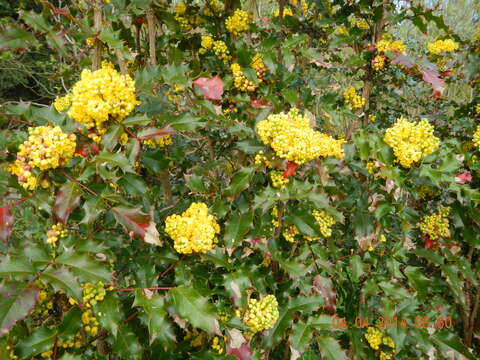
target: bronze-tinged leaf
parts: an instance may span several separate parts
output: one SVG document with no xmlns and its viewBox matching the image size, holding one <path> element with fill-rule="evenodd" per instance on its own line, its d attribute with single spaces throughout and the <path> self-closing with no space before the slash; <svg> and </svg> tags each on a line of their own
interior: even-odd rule
<svg viewBox="0 0 480 360">
<path fill-rule="evenodd" d="M 202 77 L 197 79 L 192 83 L 199 88 L 202 94 L 206 96 L 207 100 L 222 100 L 222 98 L 224 83 L 218 75 L 212 78 L 206 78 Z"/>
<path fill-rule="evenodd" d="M 7 243 L 9 237 L 12 231 L 13 224 L 15 219 L 13 215 L 12 215 L 8 206 L 2 206 L 4 207 L 0 207 L 0 241 Z"/>
<path fill-rule="evenodd" d="M 325 308 L 327 312 L 331 315 L 335 314 L 336 308 L 336 291 L 333 285 L 331 280 L 320 275 L 315 275 L 313 282 L 313 286 L 316 291 L 324 298 L 325 302 Z"/>
<path fill-rule="evenodd" d="M 8 333 L 9 329 L 14 326 L 17 321 L 26 317 L 36 304 L 39 289 L 34 287 L 16 286 L 5 286 L 0 289 L 0 337 Z"/>
<path fill-rule="evenodd" d="M 138 236 L 148 243 L 160 246 L 162 243 L 159 238 L 159 234 L 155 223 L 151 214 L 147 214 L 136 208 L 121 207 L 115 207 L 111 209 L 118 223 L 124 226 L 125 230 Z"/>
<path fill-rule="evenodd" d="M 258 98 L 251 98 L 250 101 L 250 105 L 254 108 L 259 109 L 271 107 L 273 106 L 272 103 L 271 103 L 264 99 Z"/>
<path fill-rule="evenodd" d="M 55 201 L 53 209 L 54 215 L 56 216 L 57 220 L 65 224 L 67 222 L 68 218 L 75 208 L 80 204 L 81 192 L 77 185 L 73 183 L 65 183 L 60 189 L 55 198 Z"/>
<path fill-rule="evenodd" d="M 158 128 L 152 127 L 146 129 L 142 131 L 137 135 L 138 139 L 143 140 L 157 140 L 165 136 L 176 133 L 175 132 L 175 130 L 169 125 L 167 125 L 162 128 Z"/>
<path fill-rule="evenodd" d="M 440 78 L 438 73 L 436 70 L 427 68 L 426 67 L 422 67 L 421 66 L 420 71 L 422 74 L 422 79 L 426 82 L 430 83 L 431 84 L 434 91 L 443 92 L 443 91 L 445 87 L 445 80 Z"/>
</svg>

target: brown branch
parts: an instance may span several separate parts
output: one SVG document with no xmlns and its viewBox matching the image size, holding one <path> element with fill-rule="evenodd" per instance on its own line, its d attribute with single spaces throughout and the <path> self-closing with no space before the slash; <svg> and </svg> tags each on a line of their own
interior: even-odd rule
<svg viewBox="0 0 480 360">
<path fill-rule="evenodd" d="M 160 274 L 158 279 L 159 279 L 163 278 L 166 274 L 176 267 L 179 262 L 185 257 L 184 253 L 175 263 L 171 265 L 164 271 Z"/>
<path fill-rule="evenodd" d="M 64 170 L 60 169 L 59 172 L 63 175 L 69 180 L 77 184 L 83 189 L 93 195 L 97 197 L 100 197 L 100 195 L 95 192 L 80 182 L 76 179 L 67 174 Z"/>
<path fill-rule="evenodd" d="M 477 294 L 475 300 L 475 301 L 472 312 L 470 316 L 469 322 L 469 326 L 468 330 L 466 334 L 465 343 L 466 346 L 471 347 L 472 343 L 475 321 L 476 320 L 480 305 L 480 290 L 477 289 Z"/>
<path fill-rule="evenodd" d="M 26 124 L 30 126 L 35 126 L 35 124 L 31 122 L 27 121 L 14 118 L 8 118 L 9 122 L 10 121 L 18 122 Z"/>
<path fill-rule="evenodd" d="M 9 204 L 5 205 L 5 207 L 10 208 L 19 205 L 19 204 L 32 198 L 35 195 L 31 195 L 27 197 L 24 197 Z"/>
<path fill-rule="evenodd" d="M 156 50 L 156 36 L 155 21 L 155 17 L 154 12 L 152 7 L 148 7 L 147 11 L 146 12 L 147 23 L 148 33 L 149 51 L 150 59 L 150 65 L 154 66 L 157 65 Z"/>
<path fill-rule="evenodd" d="M 56 360 L 58 347 L 58 339 L 59 338 L 55 337 L 55 341 L 54 346 L 52 359 L 55 360 Z"/>
<path fill-rule="evenodd" d="M 128 73 L 126 65 L 125 60 L 120 50 L 121 49 L 115 49 L 115 54 L 117 58 L 118 66 L 119 64 L 120 70 L 122 75 L 126 75 Z"/>
<path fill-rule="evenodd" d="M 95 0 L 94 9 L 94 27 L 97 34 L 95 38 L 94 49 L 92 63 L 92 70 L 97 70 L 100 68 L 101 64 L 103 45 L 100 39 L 98 39 L 98 35 L 102 29 L 102 0 Z"/>
<path fill-rule="evenodd" d="M 108 291 L 117 291 L 126 292 L 138 290 L 168 290 L 176 288 L 177 287 L 147 287 L 143 288 L 114 288 Z"/>
</svg>

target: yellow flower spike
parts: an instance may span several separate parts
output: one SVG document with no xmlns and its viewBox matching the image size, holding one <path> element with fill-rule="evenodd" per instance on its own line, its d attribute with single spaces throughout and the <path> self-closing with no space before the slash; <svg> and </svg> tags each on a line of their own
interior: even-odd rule
<svg viewBox="0 0 480 360">
<path fill-rule="evenodd" d="M 438 40 L 432 43 L 428 44 L 427 48 L 430 53 L 437 55 L 443 52 L 445 53 L 450 52 L 452 52 L 458 49 L 459 47 L 458 43 L 450 39 L 445 39 L 447 40 Z"/>
<path fill-rule="evenodd" d="M 403 118 L 399 118 L 392 128 L 387 129 L 384 140 L 393 150 L 398 162 L 405 168 L 409 168 L 423 157 L 429 155 L 439 147 L 440 143 L 439 139 L 433 135 L 434 130 L 433 126 L 429 124 L 427 120 L 423 119 L 418 122 L 410 122 Z"/>
<path fill-rule="evenodd" d="M 283 188 L 286 186 L 285 185 L 289 183 L 289 179 L 284 177 L 282 171 L 279 171 L 275 170 L 277 171 L 272 171 L 270 174 L 271 182 L 272 180 L 272 186 L 276 188 Z"/>
<path fill-rule="evenodd" d="M 72 104 L 68 113 L 72 119 L 84 125 L 89 129 L 96 128 L 100 134 L 105 133 L 107 129 L 107 122 L 111 119 L 116 121 L 120 121 L 130 114 L 133 110 L 140 102 L 136 100 L 134 82 L 129 75 L 123 75 L 116 71 L 111 63 L 104 61 L 101 68 L 93 72 L 85 68 L 81 74 L 81 79 L 74 85 L 71 95 L 71 100 Z M 97 141 L 99 136 L 95 134 L 94 141 Z"/>
<path fill-rule="evenodd" d="M 268 295 L 260 299 L 249 299 L 248 304 L 248 308 L 246 312 L 243 317 L 243 322 L 251 329 L 252 333 L 256 333 L 273 327 L 278 319 L 279 315 L 278 308 L 278 303 L 274 295 Z"/>
<path fill-rule="evenodd" d="M 308 118 L 299 114 L 297 109 L 293 108 L 287 113 L 283 113 L 271 115 L 265 120 L 259 122 L 257 126 L 257 132 L 263 143 L 270 146 L 274 151 L 277 157 L 294 162 L 299 165 L 319 157 L 334 156 L 340 159 L 344 156 L 342 146 L 345 140 L 336 140 L 328 135 L 316 131 L 311 128 Z"/>
<path fill-rule="evenodd" d="M 440 207 L 438 214 L 433 214 L 429 216 L 425 216 L 422 220 L 418 225 L 423 234 L 429 235 L 430 239 L 435 240 L 439 238 L 439 237 L 448 238 L 450 237 L 449 224 L 450 226 L 448 217 L 450 213 L 450 207 Z"/>
<path fill-rule="evenodd" d="M 345 90 L 344 94 L 345 103 L 347 104 L 350 109 L 359 109 L 364 107 L 365 105 L 365 100 L 366 99 L 361 96 L 356 94 L 356 91 L 354 87 L 350 87 L 349 89 Z"/>
<path fill-rule="evenodd" d="M 336 223 L 335 219 L 325 211 L 323 210 L 317 210 L 315 209 L 312 213 L 316 220 L 319 227 L 320 233 L 325 237 L 329 237 L 332 235 L 332 231 L 331 227 Z"/>
<path fill-rule="evenodd" d="M 232 16 L 228 17 L 225 21 L 226 28 L 228 32 L 232 33 L 234 36 L 238 36 L 240 33 L 248 30 L 249 20 L 249 16 L 247 12 L 243 10 L 237 9 Z"/>
<path fill-rule="evenodd" d="M 220 228 L 214 216 L 208 213 L 208 208 L 206 204 L 198 202 L 191 204 L 189 208 L 180 215 L 175 214 L 167 217 L 165 221 L 165 231 L 174 241 L 174 247 L 176 251 L 183 254 L 200 253 L 204 253 L 212 249 L 217 241 L 217 236 L 220 232 Z"/>
</svg>

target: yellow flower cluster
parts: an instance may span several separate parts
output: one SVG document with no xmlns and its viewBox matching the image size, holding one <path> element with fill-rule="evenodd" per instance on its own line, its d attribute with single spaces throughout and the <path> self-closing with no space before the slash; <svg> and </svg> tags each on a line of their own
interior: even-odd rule
<svg viewBox="0 0 480 360">
<path fill-rule="evenodd" d="M 174 247 L 177 252 L 185 254 L 198 253 L 204 253 L 212 249 L 214 245 L 217 241 L 216 236 L 220 232 L 220 228 L 214 216 L 208 213 L 208 208 L 206 204 L 202 203 L 192 203 L 188 209 L 180 215 L 175 214 L 167 217 L 165 223 L 165 231 L 174 241 Z"/>
<path fill-rule="evenodd" d="M 383 55 L 376 55 L 372 61 L 371 63 L 374 70 L 378 71 L 384 68 L 385 64 L 385 56 Z"/>
<path fill-rule="evenodd" d="M 290 16 L 294 16 L 294 14 L 291 8 L 289 7 L 285 7 L 283 11 L 283 17 Z M 280 10 L 278 9 L 277 8 L 274 12 L 274 16 L 277 17 L 281 16 L 280 15 Z"/>
<path fill-rule="evenodd" d="M 266 156 L 264 154 L 263 150 L 260 150 L 255 156 L 255 165 L 260 166 L 264 165 L 269 168 L 272 168 L 271 159 L 270 159 Z"/>
<path fill-rule="evenodd" d="M 91 37 L 90 37 L 86 39 L 86 42 L 87 46 L 92 47 L 95 45 L 95 38 Z"/>
<path fill-rule="evenodd" d="M 335 219 L 325 211 L 323 210 L 319 210 L 315 209 L 312 213 L 316 220 L 319 226 L 320 233 L 325 237 L 329 237 L 332 235 L 332 231 L 331 227 L 335 224 Z"/>
<path fill-rule="evenodd" d="M 211 49 L 213 46 L 214 41 L 211 35 L 204 35 L 202 36 L 201 37 L 201 47 L 202 47 L 199 51 L 199 53 L 204 54 L 206 53 L 206 49 Z"/>
<path fill-rule="evenodd" d="M 224 350 L 223 346 L 219 343 L 219 337 L 217 336 L 216 335 L 213 339 L 211 347 L 213 350 L 219 354 L 222 354 Z"/>
<path fill-rule="evenodd" d="M 147 146 L 155 148 L 159 148 L 164 147 L 173 143 L 173 141 L 171 135 L 165 135 L 160 138 L 156 139 L 147 140 L 143 140 L 143 144 Z"/>
<path fill-rule="evenodd" d="M 270 177 L 272 182 L 272 186 L 276 188 L 282 188 L 287 184 L 289 183 L 289 179 L 284 177 L 282 171 L 275 170 L 270 173 Z"/>
<path fill-rule="evenodd" d="M 368 327 L 365 337 L 371 348 L 377 351 L 382 343 L 382 332 L 380 329 L 373 327 Z"/>
<path fill-rule="evenodd" d="M 478 104 L 476 104 L 475 109 L 476 113 L 479 114 L 480 114 L 480 103 Z"/>
<path fill-rule="evenodd" d="M 428 44 L 427 48 L 430 53 L 437 55 L 441 53 L 442 52 L 452 52 L 458 49 L 459 47 L 458 43 L 450 39 L 445 39 L 447 40 L 438 40 L 432 43 Z"/>
<path fill-rule="evenodd" d="M 127 134 L 128 133 L 122 133 L 119 138 L 118 141 L 120 145 L 124 145 L 128 142 L 129 138 Z"/>
<path fill-rule="evenodd" d="M 291 224 L 286 226 L 282 232 L 283 237 L 289 242 L 294 242 L 295 240 L 295 236 L 300 234 L 296 226 Z"/>
<path fill-rule="evenodd" d="M 357 27 L 364 30 L 368 30 L 369 29 L 369 25 L 367 21 L 363 18 L 358 18 L 354 17 L 350 22 L 352 26 L 353 27 Z"/>
<path fill-rule="evenodd" d="M 428 120 L 422 119 L 418 122 L 410 122 L 403 118 L 399 118 L 392 128 L 387 129 L 384 140 L 393 150 L 398 162 L 405 168 L 410 168 L 412 164 L 420 160 L 421 158 L 430 154 L 439 146 L 440 142 L 438 138 L 433 135 L 434 130 L 433 126 L 428 123 Z"/>
<path fill-rule="evenodd" d="M 256 70 L 256 75 L 260 84 L 263 80 L 266 72 L 267 72 L 267 68 L 264 63 L 262 57 L 261 53 L 257 53 L 253 58 L 251 63 L 251 67 L 255 70 Z"/>
<path fill-rule="evenodd" d="M 97 304 L 97 302 L 101 301 L 105 298 L 106 292 L 104 285 L 101 281 L 96 284 L 88 283 L 84 283 L 81 285 L 83 289 L 83 302 L 86 307 L 91 307 Z"/>
<path fill-rule="evenodd" d="M 47 231 L 47 243 L 49 243 L 52 247 L 56 247 L 58 239 L 66 237 L 68 235 L 68 231 L 69 230 L 64 227 L 63 223 L 59 223 L 52 225 L 51 229 Z"/>
<path fill-rule="evenodd" d="M 342 35 L 348 35 L 348 33 L 349 33 L 347 28 L 343 25 L 339 26 L 336 30 L 336 32 L 337 32 Z"/>
<path fill-rule="evenodd" d="M 348 88 L 350 89 L 345 90 L 343 95 L 345 100 L 345 103 L 348 105 L 349 109 L 359 109 L 364 107 L 365 103 L 365 99 L 361 96 L 356 94 L 356 89 L 353 87 Z"/>
<path fill-rule="evenodd" d="M 216 56 L 226 64 L 227 63 L 231 60 L 231 56 L 227 46 L 224 41 L 218 40 L 213 42 L 213 50 Z"/>
<path fill-rule="evenodd" d="M 99 322 L 98 321 L 94 314 L 92 309 L 87 309 L 87 310 L 83 312 L 81 318 L 82 322 L 84 325 L 84 329 L 87 334 L 93 336 L 97 335 L 98 331 Z"/>
<path fill-rule="evenodd" d="M 303 15 L 305 15 L 307 14 L 309 9 L 309 5 L 307 1 L 305 0 L 301 0 L 300 3 L 300 4 L 302 11 Z M 295 6 L 298 6 L 299 0 L 290 0 L 290 3 Z"/>
<path fill-rule="evenodd" d="M 222 4 L 217 0 L 207 0 L 203 9 L 203 11 L 204 15 L 209 16 L 213 16 L 221 14 L 224 10 L 223 4 Z"/>
<path fill-rule="evenodd" d="M 450 226 L 448 217 L 451 211 L 450 207 L 443 207 L 443 206 L 439 208 L 438 213 L 423 217 L 422 221 L 418 225 L 423 233 L 429 235 L 430 239 L 435 240 L 439 238 L 439 237 L 448 238 L 450 237 L 449 224 Z"/>
<path fill-rule="evenodd" d="M 249 16 L 247 12 L 243 10 L 237 9 L 232 16 L 228 17 L 225 21 L 226 28 L 228 32 L 232 33 L 234 36 L 238 36 L 242 32 L 248 30 L 249 20 Z"/>
<path fill-rule="evenodd" d="M 53 104 L 55 108 L 58 112 L 61 112 L 69 108 L 71 104 L 72 98 L 72 94 L 68 94 L 62 97 L 57 97 L 54 102 Z"/>
<path fill-rule="evenodd" d="M 373 114 L 369 114 L 368 117 L 369 121 L 372 122 L 376 121 L 377 117 L 377 116 Z"/>
<path fill-rule="evenodd" d="M 53 308 L 53 302 L 51 294 L 47 291 L 45 287 L 44 288 L 44 289 L 39 292 L 38 299 L 34 309 L 33 309 L 32 313 L 36 315 L 47 316 L 49 313 Z"/>
<path fill-rule="evenodd" d="M 17 176 L 19 182 L 25 189 L 32 190 L 36 189 L 39 184 L 45 188 L 49 186 L 48 180 L 40 181 L 40 177 L 32 173 L 33 169 L 37 168 L 41 171 L 52 169 L 68 164 L 74 154 L 76 145 L 76 136 L 72 134 L 69 135 L 62 132 L 61 127 L 43 126 L 33 128 L 29 128 L 29 139 L 19 146 L 19 151 L 14 162 L 8 168 L 9 172 Z"/>
<path fill-rule="evenodd" d="M 104 61 L 101 68 L 93 72 L 85 68 L 81 74 L 81 78 L 74 86 L 72 90 L 72 104 L 68 113 L 72 119 L 84 125 L 89 129 L 95 128 L 101 136 L 107 129 L 107 122 L 110 120 L 120 121 L 130 114 L 133 110 L 140 102 L 136 99 L 134 82 L 129 75 L 122 75 L 116 71 L 112 63 Z"/>
<path fill-rule="evenodd" d="M 248 304 L 248 308 L 243 318 L 243 322 L 248 326 L 249 326 L 253 333 L 256 333 L 273 327 L 279 316 L 278 307 L 278 303 L 274 295 L 268 295 L 258 300 L 256 299 L 249 299 Z"/>
<path fill-rule="evenodd" d="M 272 209 L 271 213 L 272 217 L 272 224 L 275 228 L 279 227 L 280 224 L 279 219 L 278 209 L 275 205 Z"/>
<path fill-rule="evenodd" d="M 478 126 L 477 127 L 475 133 L 474 133 L 472 141 L 475 147 L 480 150 L 480 125 Z"/>
<path fill-rule="evenodd" d="M 306 162 L 321 156 L 334 156 L 340 159 L 344 156 L 342 146 L 345 140 L 337 140 L 326 134 L 316 131 L 310 127 L 309 120 L 306 116 L 300 115 L 297 109 L 293 108 L 287 113 L 283 113 L 270 115 L 267 119 L 259 122 L 257 126 L 257 131 L 263 143 L 270 146 L 279 158 L 294 162 L 300 165 Z"/>
<path fill-rule="evenodd" d="M 384 334 L 380 329 L 373 327 L 368 327 L 365 337 L 371 348 L 375 350 L 380 350 L 380 346 L 383 344 L 391 349 L 380 351 L 379 356 L 379 360 L 388 360 L 392 359 L 394 354 L 395 344 L 393 340 L 390 336 Z"/>
<path fill-rule="evenodd" d="M 185 32 L 189 31 L 194 27 L 192 26 L 197 25 L 201 22 L 201 18 L 198 15 L 198 14 L 190 16 L 183 16 L 185 15 L 187 10 L 187 6 L 182 2 L 180 2 L 175 5 L 175 20 L 179 23 L 181 30 Z"/>
<path fill-rule="evenodd" d="M 367 161 L 366 168 L 369 174 L 373 174 L 374 172 L 374 170 L 376 166 L 375 167 L 375 162 L 373 161 L 369 161 L 368 163 Z"/>
<path fill-rule="evenodd" d="M 7 344 L 6 349 L 8 352 L 8 356 L 9 358 L 7 359 L 12 360 L 18 360 L 18 356 L 14 354 L 16 353 L 15 352 L 13 348 L 13 346 L 12 348 L 9 344 L 8 346 Z"/>
<path fill-rule="evenodd" d="M 398 40 L 394 41 L 386 39 L 382 39 L 376 44 L 376 48 L 379 53 L 391 51 L 389 52 L 397 52 L 401 53 L 405 52 L 406 48 L 406 47 L 402 40 Z"/>
<path fill-rule="evenodd" d="M 231 70 L 233 74 L 234 80 L 234 86 L 241 91 L 247 92 L 247 91 L 251 92 L 256 90 L 257 85 L 250 80 L 246 78 L 241 69 L 240 65 L 237 63 L 233 63 L 231 66 Z"/>
</svg>

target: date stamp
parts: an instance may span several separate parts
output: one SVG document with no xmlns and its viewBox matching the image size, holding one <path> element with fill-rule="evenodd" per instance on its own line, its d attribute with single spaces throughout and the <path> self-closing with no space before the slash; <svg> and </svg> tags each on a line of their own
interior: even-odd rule
<svg viewBox="0 0 480 360">
<path fill-rule="evenodd" d="M 332 329 L 363 328 L 374 327 L 383 329 L 407 327 L 424 328 L 447 329 L 452 328 L 453 325 L 451 316 L 439 316 L 435 318 L 431 318 L 426 316 L 416 316 L 413 320 L 405 317 L 385 317 L 381 316 L 373 318 L 357 316 L 354 321 L 349 321 L 344 317 L 340 317 L 337 315 L 332 316 Z"/>
</svg>

